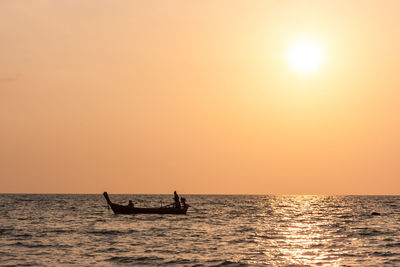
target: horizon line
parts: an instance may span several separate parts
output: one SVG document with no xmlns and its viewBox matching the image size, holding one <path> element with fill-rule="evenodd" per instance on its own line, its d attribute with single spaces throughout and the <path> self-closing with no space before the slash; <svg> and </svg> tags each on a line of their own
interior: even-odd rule
<svg viewBox="0 0 400 267">
<path fill-rule="evenodd" d="M 239 195 L 258 196 L 400 196 L 400 192 L 399 194 L 340 194 L 336 193 L 328 194 L 320 194 L 294 193 L 290 194 L 290 193 L 269 193 L 262 194 L 264 193 L 179 193 L 179 195 L 236 195 L 241 196 Z M 66 193 L 37 193 L 27 192 L 29 193 L 24 192 L 12 193 L 0 192 L 0 195 L 101 195 L 104 193 L 70 193 L 72 192 Z M 107 193 L 113 195 L 170 195 L 174 193 Z M 107 190 L 103 192 L 108 192 Z"/>
</svg>

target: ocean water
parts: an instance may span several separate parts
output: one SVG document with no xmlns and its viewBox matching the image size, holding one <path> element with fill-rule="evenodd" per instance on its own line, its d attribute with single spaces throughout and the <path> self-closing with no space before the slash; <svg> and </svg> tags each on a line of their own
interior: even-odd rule
<svg viewBox="0 0 400 267">
<path fill-rule="evenodd" d="M 400 196 L 261 196 L 239 195 L 183 195 L 196 210 L 190 208 L 187 215 L 113 215 L 102 195 L 10 195 L 2 194 L 0 198 L 0 265 L 50 266 L 63 265 L 85 266 L 156 265 L 217 266 L 245 266 L 249 265 L 292 266 L 322 265 L 335 266 L 400 266 Z M 111 195 L 111 201 L 126 204 L 131 198 L 137 206 L 159 206 L 161 201 L 165 204 L 172 202 L 172 195 Z M 381 216 L 371 216 L 372 211 L 379 212 Z"/>
</svg>

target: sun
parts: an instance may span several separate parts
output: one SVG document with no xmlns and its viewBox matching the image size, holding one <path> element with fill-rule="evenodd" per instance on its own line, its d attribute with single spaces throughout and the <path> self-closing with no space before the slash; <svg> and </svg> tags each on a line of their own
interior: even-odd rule
<svg viewBox="0 0 400 267">
<path fill-rule="evenodd" d="M 323 59 L 323 53 L 320 45 L 317 43 L 309 39 L 303 39 L 293 43 L 289 50 L 287 55 L 287 59 L 290 65 L 297 71 L 302 74 L 306 74 L 314 72 L 319 69 Z"/>
</svg>

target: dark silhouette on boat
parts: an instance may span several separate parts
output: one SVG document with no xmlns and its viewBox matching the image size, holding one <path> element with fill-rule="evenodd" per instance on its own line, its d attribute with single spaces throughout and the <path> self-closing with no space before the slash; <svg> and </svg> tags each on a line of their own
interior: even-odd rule
<svg viewBox="0 0 400 267">
<path fill-rule="evenodd" d="M 177 205 L 177 202 L 173 203 L 173 204 L 165 206 L 162 206 L 158 208 L 142 208 L 134 207 L 134 206 L 131 201 L 130 201 L 128 205 L 122 205 L 111 202 L 107 192 L 104 192 L 103 194 L 108 204 L 112 210 L 115 214 L 186 214 L 189 205 L 184 202 L 183 205 Z M 176 192 L 173 193 L 177 196 Z"/>
</svg>

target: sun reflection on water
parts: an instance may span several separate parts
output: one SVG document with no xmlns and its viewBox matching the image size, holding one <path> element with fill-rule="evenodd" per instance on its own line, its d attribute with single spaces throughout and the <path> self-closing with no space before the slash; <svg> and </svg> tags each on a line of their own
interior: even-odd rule
<svg viewBox="0 0 400 267">
<path fill-rule="evenodd" d="M 0 217 L 1 233 L 9 237 L 0 239 L 0 255 L 9 255 L 1 259 L 9 265 L 27 265 L 25 254 L 33 249 L 41 251 L 34 259 L 37 265 L 48 265 L 49 260 L 46 255 L 53 255 L 59 266 L 78 262 L 82 265 L 144 265 L 157 266 L 161 265 L 218 266 L 228 265 L 239 266 L 255 265 L 288 266 L 313 266 L 317 265 L 330 266 L 398 266 L 400 251 L 400 197 L 396 196 L 217 196 L 190 196 L 192 206 L 200 207 L 198 212 L 192 211 L 186 216 L 163 216 L 159 215 L 133 216 L 116 216 L 99 204 L 100 196 L 18 195 L 12 196 L 0 195 L 0 200 L 7 204 L 6 216 Z M 158 204 L 154 195 L 135 196 L 142 203 Z M 127 195 L 115 196 L 116 201 L 121 202 L 132 197 Z M 370 211 L 379 211 L 383 216 L 372 216 Z M 170 196 L 159 195 L 158 199 L 169 200 Z"/>
<path fill-rule="evenodd" d="M 329 266 L 336 266 L 341 265 L 341 259 L 333 254 L 333 241 L 329 234 L 326 226 L 331 223 L 325 213 L 320 210 L 326 207 L 327 196 L 309 196 L 289 196 L 275 197 L 271 202 L 271 208 L 275 217 L 276 222 L 275 226 L 258 227 L 258 229 L 262 229 L 266 231 L 265 233 L 258 233 L 258 238 L 255 239 L 258 249 L 263 249 L 266 257 L 273 255 L 278 256 L 282 259 L 281 263 L 285 265 L 305 265 L 323 263 L 329 262 Z"/>
</svg>

